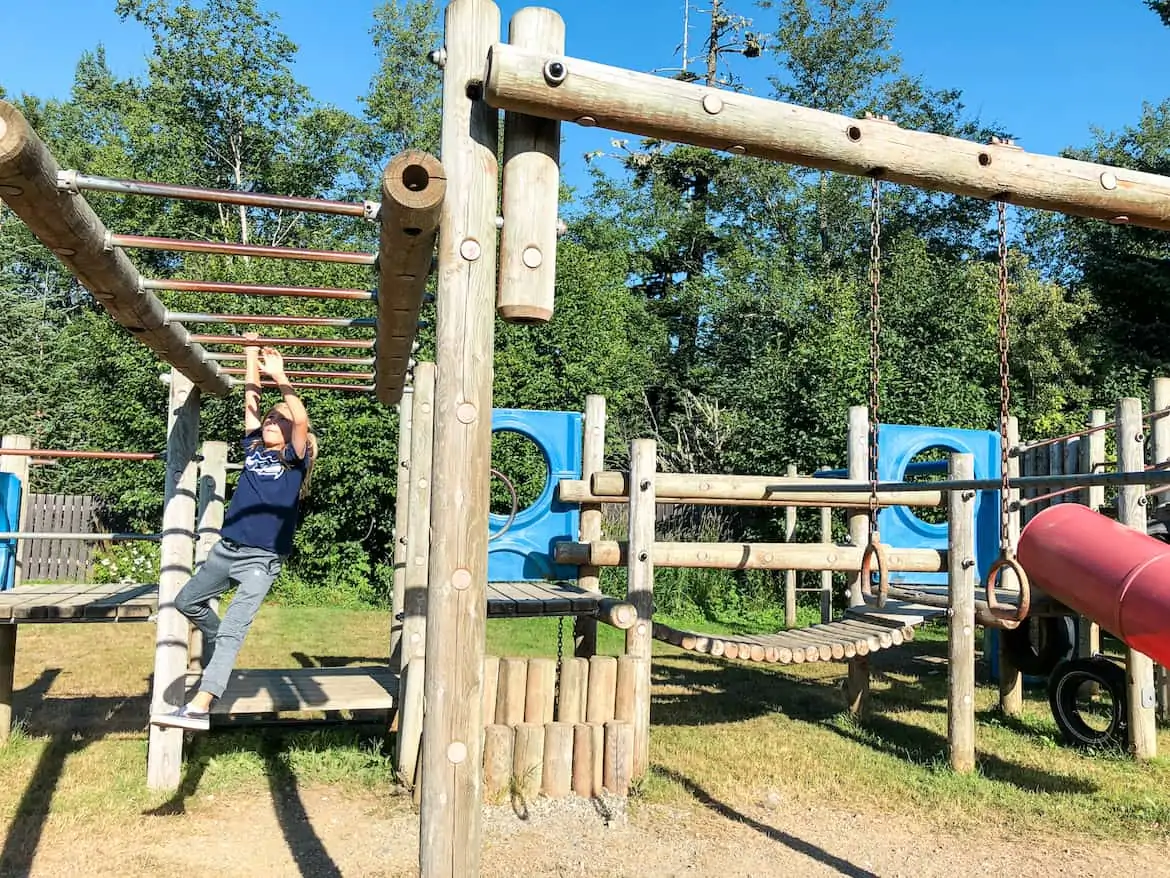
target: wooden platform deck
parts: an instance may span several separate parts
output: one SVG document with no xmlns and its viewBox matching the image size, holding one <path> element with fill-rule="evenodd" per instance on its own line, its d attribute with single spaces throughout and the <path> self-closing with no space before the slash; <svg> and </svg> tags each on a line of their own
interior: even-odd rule
<svg viewBox="0 0 1170 878">
<path fill-rule="evenodd" d="M 338 711 L 390 711 L 394 706 L 399 686 L 397 674 L 382 666 L 332 668 L 250 669 L 233 671 L 224 694 L 213 706 L 212 714 L 216 716 L 234 716 L 289 713 Z M 199 679 L 198 674 L 188 675 L 188 687 L 193 690 Z"/>
<path fill-rule="evenodd" d="M 58 584 L 35 586 L 23 586 L 0 593 L 0 624 L 68 622 L 100 622 L 145 621 L 151 618 L 157 607 L 157 584 Z"/>
<path fill-rule="evenodd" d="M 157 610 L 157 584 L 58 584 L 21 587 L 0 593 L 0 623 L 57 622 L 148 621 Z M 597 612 L 599 601 L 603 596 L 568 583 L 539 582 L 487 583 L 487 616 L 495 618 L 570 615 L 589 615 Z"/>
</svg>

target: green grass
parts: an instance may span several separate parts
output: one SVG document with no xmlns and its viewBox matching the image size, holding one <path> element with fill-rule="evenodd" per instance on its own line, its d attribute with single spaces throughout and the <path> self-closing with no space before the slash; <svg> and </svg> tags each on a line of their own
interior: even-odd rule
<svg viewBox="0 0 1170 878">
<path fill-rule="evenodd" d="M 909 646 L 874 655 L 871 713 L 857 722 L 842 712 L 843 665 L 823 662 L 782 668 L 698 658 L 656 642 L 650 774 L 638 787 L 634 806 L 719 801 L 742 807 L 773 791 L 797 807 L 806 802 L 886 814 L 930 828 L 961 831 L 984 827 L 1020 833 L 1128 839 L 1170 837 L 1170 759 L 1139 764 L 1120 754 L 1086 754 L 1060 746 L 1042 691 L 1028 691 L 1022 719 L 1004 719 L 995 711 L 996 689 L 985 681 L 977 690 L 979 768 L 973 776 L 957 776 L 946 765 L 946 628 L 926 628 Z M 153 626 L 23 626 L 18 654 L 18 708 L 27 723 L 0 752 L 0 825 L 43 813 L 93 826 L 146 813 L 175 813 L 222 795 L 263 795 L 292 785 L 318 785 L 382 796 L 393 787 L 392 763 L 377 726 L 345 726 L 319 730 L 232 730 L 200 738 L 190 751 L 182 787 L 177 795 L 158 795 L 145 790 L 146 681 L 151 667 Z M 384 661 L 388 628 L 386 612 L 270 606 L 259 615 L 241 656 L 240 667 L 293 667 L 304 664 L 348 664 Z M 556 655 L 556 619 L 490 620 L 486 648 L 494 655 Z M 599 626 L 599 652 L 620 654 L 624 634 Z M 680 627 L 734 631 L 737 626 L 662 619 Z M 572 652 L 572 621 L 563 627 L 563 653 Z M 1170 732 L 1161 730 L 1159 747 L 1170 754 Z M 48 686 L 44 699 L 23 690 Z"/>
</svg>

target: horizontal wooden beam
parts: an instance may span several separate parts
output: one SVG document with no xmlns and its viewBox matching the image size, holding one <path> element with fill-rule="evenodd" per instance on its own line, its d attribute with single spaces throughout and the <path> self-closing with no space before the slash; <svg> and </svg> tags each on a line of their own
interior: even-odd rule
<svg viewBox="0 0 1170 878">
<path fill-rule="evenodd" d="M 674 473 L 658 473 L 655 480 L 656 495 L 659 502 L 674 503 L 745 501 L 760 505 L 835 506 L 853 508 L 868 508 L 869 494 L 850 491 L 834 491 L 835 484 L 855 486 L 868 483 L 807 477 Z M 943 503 L 943 491 L 924 489 L 878 492 L 878 505 L 885 506 L 937 507 Z M 625 472 L 603 471 L 591 475 L 591 495 L 603 498 L 625 497 L 629 494 L 628 476 Z M 824 490 L 783 491 L 786 485 L 824 485 Z"/>
<path fill-rule="evenodd" d="M 877 118 L 860 119 L 596 63 L 498 43 L 489 50 L 484 95 L 489 105 L 500 109 L 706 147 L 803 166 L 883 179 L 922 188 L 1157 229 L 1170 229 L 1170 177 L 1093 163 L 1031 153 L 1005 143 L 983 144 L 905 128 Z"/>
<path fill-rule="evenodd" d="M 14 105 L 0 100 L 0 197 L 38 238 L 117 321 L 165 361 L 187 377 L 203 392 L 223 396 L 229 392 L 229 383 L 215 362 L 208 360 L 201 345 L 192 340 L 181 323 L 167 323 L 165 307 L 154 294 L 141 288 L 139 272 L 122 250 L 107 247 L 108 230 L 81 194 L 59 190 L 56 179 L 61 169 L 51 152 Z"/>
<path fill-rule="evenodd" d="M 773 543 L 716 543 L 654 542 L 651 554 L 652 563 L 657 567 L 682 568 L 798 570 L 856 572 L 860 568 L 863 548 L 830 544 Z M 566 541 L 554 544 L 554 558 L 558 564 L 615 567 L 627 564 L 627 543 L 623 541 L 604 541 L 584 543 Z M 890 571 L 941 572 L 947 569 L 946 553 L 938 550 L 889 548 L 887 554 Z"/>
<path fill-rule="evenodd" d="M 377 396 L 386 405 L 396 404 L 402 397 L 426 282 L 430 274 L 441 209 L 446 192 L 445 172 L 438 159 L 423 151 L 409 150 L 393 157 L 383 173 L 381 223 L 379 254 L 378 323 L 375 365 Z"/>
</svg>

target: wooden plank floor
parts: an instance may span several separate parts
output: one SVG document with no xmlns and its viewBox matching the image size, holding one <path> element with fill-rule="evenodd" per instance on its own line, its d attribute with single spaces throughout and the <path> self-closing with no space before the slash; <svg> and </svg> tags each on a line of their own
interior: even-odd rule
<svg viewBox="0 0 1170 878">
<path fill-rule="evenodd" d="M 399 686 L 397 674 L 382 666 L 364 667 L 271 669 L 249 669 L 233 671 L 224 695 L 212 707 L 212 715 L 239 715 L 327 711 L 390 710 L 394 705 Z M 197 674 L 188 676 L 188 687 L 194 689 L 199 679 Z"/>
<path fill-rule="evenodd" d="M 20 587 L 0 593 L 0 623 L 96 622 L 111 621 L 147 621 L 157 608 L 157 584 L 58 584 Z"/>
<path fill-rule="evenodd" d="M 601 593 L 588 591 L 570 583 L 562 582 L 489 582 L 487 586 L 487 614 L 490 618 L 513 617 L 528 617 L 587 614 L 596 612 Z"/>
</svg>

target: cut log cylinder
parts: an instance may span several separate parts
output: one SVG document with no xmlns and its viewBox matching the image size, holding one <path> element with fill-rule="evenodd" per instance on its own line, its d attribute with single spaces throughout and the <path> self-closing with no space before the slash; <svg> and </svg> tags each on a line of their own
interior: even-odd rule
<svg viewBox="0 0 1170 878">
<path fill-rule="evenodd" d="M 550 722 L 544 726 L 544 753 L 542 773 L 542 793 L 549 798 L 561 798 L 567 796 L 572 790 L 574 739 L 574 724 Z"/>
<path fill-rule="evenodd" d="M 529 658 L 528 663 L 524 717 L 526 723 L 546 724 L 553 722 L 556 675 L 556 661 L 551 658 Z"/>
<path fill-rule="evenodd" d="M 589 659 L 588 692 L 586 711 L 586 721 L 592 723 L 602 723 L 614 718 L 617 663 L 617 657 L 596 655 Z"/>
<path fill-rule="evenodd" d="M 573 752 L 572 785 L 573 791 L 576 795 L 586 798 L 592 797 L 595 793 L 593 778 L 594 752 L 593 745 L 593 727 L 582 723 L 577 723 L 573 728 Z"/>
<path fill-rule="evenodd" d="M 498 724 L 492 724 L 485 727 L 484 764 L 484 794 L 487 799 L 494 800 L 506 793 L 509 789 L 513 775 L 514 761 L 515 730 L 511 727 Z"/>
<path fill-rule="evenodd" d="M 634 723 L 636 706 L 636 680 L 638 660 L 628 655 L 618 656 L 616 679 L 614 719 Z"/>
<path fill-rule="evenodd" d="M 375 387 L 378 398 L 386 405 L 396 404 L 402 396 L 412 347 L 417 332 L 418 316 L 432 264 L 442 205 L 446 192 L 445 173 L 439 159 L 422 151 L 410 150 L 393 157 L 386 167 L 382 179 L 382 203 L 380 225 L 377 342 L 375 349 Z"/>
<path fill-rule="evenodd" d="M 585 721 L 588 696 L 589 661 L 584 658 L 570 657 L 562 660 L 557 719 L 561 722 L 580 723 Z"/>
<path fill-rule="evenodd" d="M 533 799 L 541 789 L 542 784 L 545 740 L 545 725 L 522 723 L 514 728 L 515 737 L 513 771 L 517 790 L 524 799 Z"/>
<path fill-rule="evenodd" d="M 603 786 L 613 796 L 624 797 L 628 795 L 630 783 L 633 777 L 635 754 L 634 728 L 630 723 L 614 720 L 605 723 L 605 749 Z"/>
<path fill-rule="evenodd" d="M 545 323 L 551 319 L 554 303 L 559 177 L 560 124 L 557 120 L 510 112 L 505 113 L 503 135 L 502 208 L 504 222 L 501 232 L 499 282 L 497 310 L 501 318 L 512 322 Z M 565 27 L 562 17 L 553 10 L 539 7 L 525 7 L 516 12 L 510 22 L 509 43 L 559 56 L 564 53 Z"/>
<path fill-rule="evenodd" d="M 524 658 L 508 657 L 501 657 L 499 663 L 499 672 L 495 716 L 495 721 L 500 724 L 515 726 L 524 721 L 527 691 L 528 660 Z"/>
<path fill-rule="evenodd" d="M 500 661 L 499 657 L 489 655 L 484 657 L 484 681 L 482 699 L 482 709 L 485 720 L 488 724 L 494 724 L 495 720 L 497 699 Z"/>
<path fill-rule="evenodd" d="M 1159 229 L 1170 229 L 1170 179 L 1161 175 L 1065 158 L 1030 153 L 1006 143 L 983 144 L 927 132 L 909 130 L 883 119 L 860 119 L 572 58 L 559 57 L 498 43 L 490 48 L 484 98 L 494 107 L 615 130 L 646 137 L 729 151 L 785 163 L 867 177 L 880 168 L 882 180 L 965 196 L 1005 200 L 1016 205 Z M 561 65 L 561 76 L 551 80 L 546 71 L 551 61 Z"/>
</svg>

